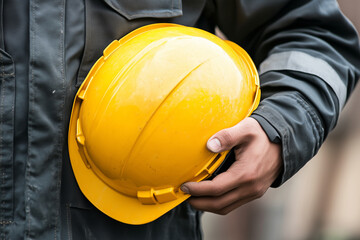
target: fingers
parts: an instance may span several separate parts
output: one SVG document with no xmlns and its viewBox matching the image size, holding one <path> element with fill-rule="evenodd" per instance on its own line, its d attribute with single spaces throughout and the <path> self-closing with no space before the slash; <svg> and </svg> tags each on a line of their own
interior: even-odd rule
<svg viewBox="0 0 360 240">
<path fill-rule="evenodd" d="M 259 125 L 255 119 L 251 118 L 246 118 L 240 122 L 236 125 L 230 128 L 224 129 L 216 133 L 208 140 L 207 144 L 207 148 L 211 151 L 216 153 L 225 151 L 230 149 L 240 144 L 245 141 L 249 141 L 252 136 L 252 129 L 256 129 L 254 125 Z"/>
<path fill-rule="evenodd" d="M 212 180 L 207 180 L 199 182 L 189 182 L 185 183 L 181 186 L 181 190 L 184 192 L 189 194 L 193 196 L 219 196 L 237 187 L 237 181 L 238 177 L 231 172 L 228 171 L 220 174 Z"/>
<path fill-rule="evenodd" d="M 235 162 L 228 171 L 222 173 L 210 181 L 208 180 L 200 182 L 192 182 L 184 183 L 181 188 L 185 192 L 191 194 L 192 196 L 188 201 L 194 208 L 205 211 L 221 214 L 226 214 L 236 208 L 250 201 L 260 197 L 265 193 L 269 186 L 261 181 L 258 181 L 258 172 L 255 170 L 250 170 L 244 171 L 242 162 Z"/>
<path fill-rule="evenodd" d="M 219 131 L 208 140 L 207 147 L 214 152 L 220 152 L 234 148 L 234 151 L 236 160 L 226 172 L 222 173 L 213 179 L 200 182 L 188 182 L 183 184 L 181 188 L 184 192 L 191 194 L 193 196 L 187 201 L 195 208 L 220 214 L 225 214 L 246 203 L 262 196 L 270 186 L 279 174 L 282 168 L 281 150 L 281 146 L 270 142 L 266 134 L 256 120 L 252 118 L 246 118 L 238 124 L 233 127 Z"/>
<path fill-rule="evenodd" d="M 218 214 L 224 215 L 230 212 L 238 207 L 247 203 L 253 200 L 261 197 L 265 192 L 265 191 L 254 192 L 249 185 L 244 187 L 235 189 L 223 195 L 215 197 L 191 197 L 188 201 L 193 207 L 199 210 L 212 212 Z"/>
<path fill-rule="evenodd" d="M 213 212 L 221 215 L 225 215 L 229 213 L 235 209 L 247 203 L 259 198 L 258 196 L 255 196 L 251 198 L 247 198 L 241 201 L 238 201 L 233 204 L 226 207 L 216 212 Z"/>
<path fill-rule="evenodd" d="M 184 192 L 189 194 L 193 196 L 219 196 L 224 194 L 230 191 L 243 185 L 256 184 L 257 174 L 256 166 L 251 166 L 244 161 L 235 161 L 230 167 L 227 171 L 220 174 L 211 180 L 206 180 L 199 182 L 187 182 L 181 185 L 181 190 Z"/>
</svg>

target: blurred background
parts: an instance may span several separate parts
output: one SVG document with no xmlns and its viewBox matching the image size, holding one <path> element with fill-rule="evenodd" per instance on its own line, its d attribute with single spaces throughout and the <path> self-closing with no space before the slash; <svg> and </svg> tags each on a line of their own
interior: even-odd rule
<svg viewBox="0 0 360 240">
<path fill-rule="evenodd" d="M 335 130 L 329 136 L 316 156 L 290 180 L 277 189 L 269 189 L 263 197 L 245 205 L 225 216 L 221 216 L 209 213 L 203 215 L 203 226 L 204 240 L 356 240 L 360 239 L 360 107 L 360 88 L 359 83 L 343 111 Z M 338 0 L 341 9 L 360 32 L 360 0 Z"/>
</svg>

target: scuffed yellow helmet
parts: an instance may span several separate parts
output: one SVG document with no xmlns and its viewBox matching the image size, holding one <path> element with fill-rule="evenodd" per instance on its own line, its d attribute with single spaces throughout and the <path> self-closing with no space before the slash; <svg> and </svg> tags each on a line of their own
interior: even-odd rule
<svg viewBox="0 0 360 240">
<path fill-rule="evenodd" d="M 153 24 L 135 30 L 118 41 L 112 42 L 104 51 L 103 55 L 96 63 L 79 89 L 74 101 L 70 122 L 68 140 L 71 163 L 77 181 L 81 190 L 91 203 L 104 213 L 119 221 L 130 224 L 143 224 L 155 220 L 191 196 L 180 191 L 181 184 L 188 181 L 200 181 L 210 176 L 225 158 L 226 153 L 214 154 L 207 150 L 206 145 L 208 138 L 221 129 L 232 126 L 251 114 L 258 104 L 260 95 L 258 74 L 252 61 L 246 52 L 234 43 L 220 39 L 214 35 L 199 29 L 172 24 Z"/>
</svg>

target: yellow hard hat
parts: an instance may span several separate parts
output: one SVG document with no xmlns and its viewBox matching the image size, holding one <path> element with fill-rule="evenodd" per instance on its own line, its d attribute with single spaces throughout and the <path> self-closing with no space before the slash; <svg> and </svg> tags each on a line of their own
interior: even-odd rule
<svg viewBox="0 0 360 240">
<path fill-rule="evenodd" d="M 103 55 L 94 65 L 78 91 L 74 101 L 70 122 L 68 140 L 70 157 L 73 170 L 80 189 L 89 201 L 102 212 L 119 221 L 130 224 L 144 224 L 156 219 L 191 196 L 180 190 L 181 183 L 191 181 L 200 181 L 210 176 L 225 158 L 226 152 L 218 154 L 212 153 L 206 149 L 206 142 L 217 131 L 234 125 L 249 115 L 258 106 L 260 95 L 258 75 L 255 66 L 246 52 L 234 43 L 220 39 L 214 35 L 199 29 L 172 24 L 153 24 L 135 30 L 118 41 L 114 41 L 104 50 Z"/>
</svg>

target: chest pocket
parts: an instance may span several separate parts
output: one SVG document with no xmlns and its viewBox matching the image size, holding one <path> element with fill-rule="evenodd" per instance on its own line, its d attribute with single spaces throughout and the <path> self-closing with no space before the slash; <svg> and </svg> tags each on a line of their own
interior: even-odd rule
<svg viewBox="0 0 360 240">
<path fill-rule="evenodd" d="M 101 0 L 85 0 L 85 43 L 83 56 L 78 74 L 76 85 L 79 86 L 85 78 L 91 67 L 99 57 L 101 57 L 103 49 L 115 39 L 118 39 L 135 29 L 141 26 L 153 23 L 162 22 L 168 22 L 175 17 L 182 16 L 182 0 Z"/>
<path fill-rule="evenodd" d="M 103 0 L 116 11 L 125 17 L 129 20 L 140 18 L 152 17 L 159 18 L 165 18 L 174 17 L 182 15 L 181 0 L 135 0 L 137 1 L 131 0 Z"/>
</svg>

